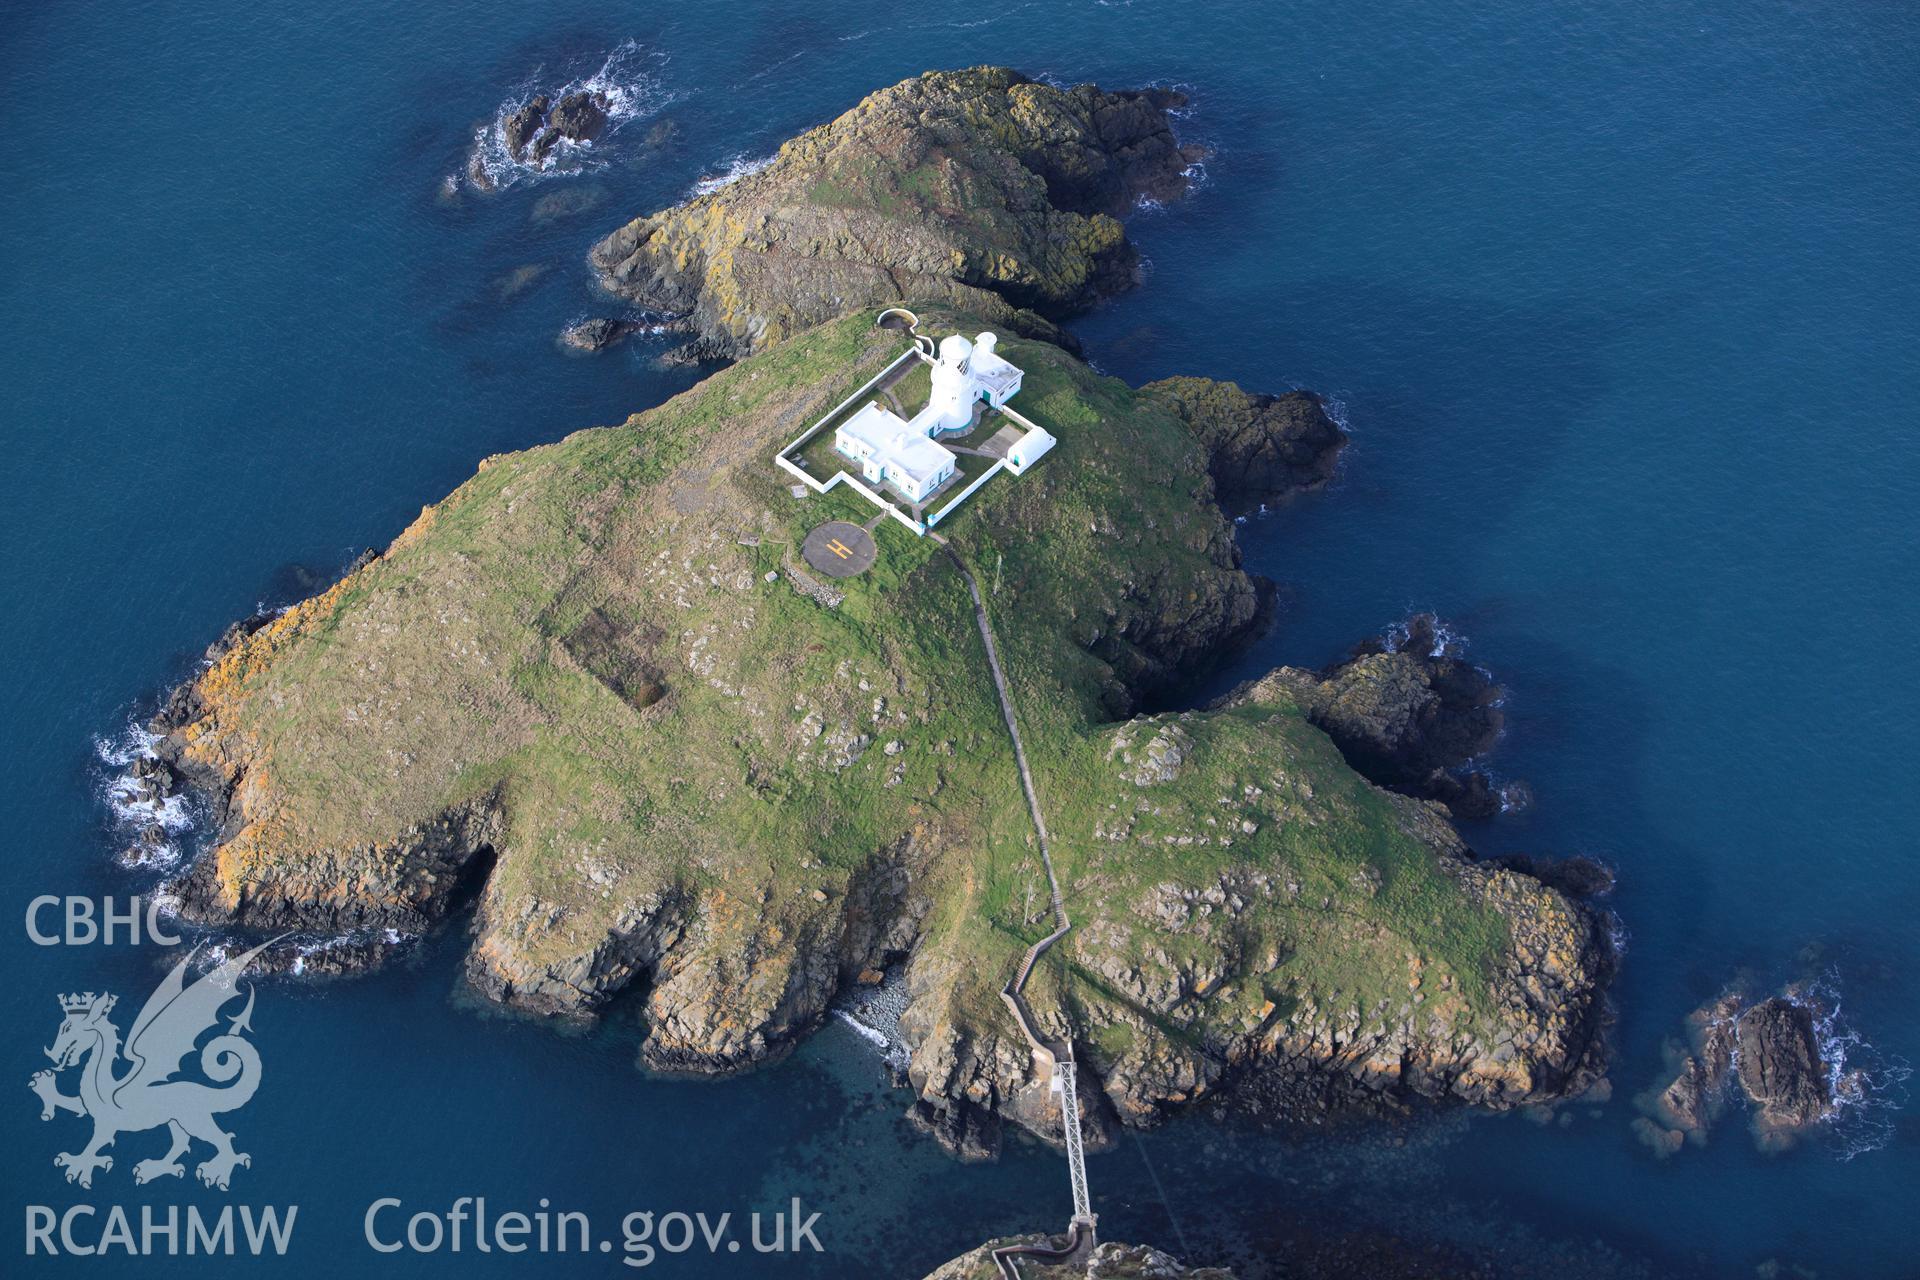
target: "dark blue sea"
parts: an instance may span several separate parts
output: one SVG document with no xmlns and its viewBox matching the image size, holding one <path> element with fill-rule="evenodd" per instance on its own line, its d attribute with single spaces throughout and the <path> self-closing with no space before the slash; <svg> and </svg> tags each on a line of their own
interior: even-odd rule
<svg viewBox="0 0 1920 1280">
<path fill-rule="evenodd" d="M 0 1176 L 6 1274 L 624 1275 L 621 1255 L 375 1254 L 361 1236 L 368 1204 L 392 1196 L 410 1212 L 484 1195 L 494 1210 L 584 1209 L 610 1234 L 627 1211 L 767 1213 L 804 1201 L 824 1254 L 658 1254 L 659 1274 L 910 1277 L 991 1235 L 1061 1225 L 1069 1202 L 1060 1159 L 1016 1142 L 997 1165 L 961 1166 L 912 1133 L 869 1045 L 836 1022 L 776 1069 L 720 1083 L 644 1079 L 621 1027 L 573 1039 L 454 1004 L 458 931 L 368 981 L 262 987 L 253 1022 L 268 1070 L 260 1095 L 230 1122 L 254 1160 L 227 1193 L 127 1176 L 159 1134 L 133 1136 L 90 1193 L 66 1185 L 50 1157 L 80 1141 L 75 1117 L 42 1124 L 26 1086 L 60 1020 L 59 992 L 114 989 L 131 1010 L 156 979 L 154 948 L 35 947 L 22 927 L 33 896 L 134 893 L 147 882 L 118 868 L 103 759 L 231 619 L 301 595 L 470 475 L 478 460 L 650 407 L 697 376 L 656 366 L 664 337 L 581 360 L 555 348 L 563 323 L 602 312 L 583 260 L 595 238 L 918 70 L 993 61 L 1068 81 L 1185 86 L 1184 135 L 1214 149 L 1193 198 L 1132 220 L 1150 268 L 1140 289 L 1075 323 L 1100 368 L 1132 381 L 1193 372 L 1335 396 L 1354 436 L 1338 483 L 1242 528 L 1248 563 L 1286 587 L 1280 625 L 1228 678 L 1283 661 L 1319 665 L 1415 609 L 1435 610 L 1509 689 L 1510 730 L 1489 765 L 1532 786 L 1534 806 L 1468 831 L 1485 852 L 1587 853 L 1616 868 L 1625 951 L 1611 1101 L 1565 1109 L 1553 1123 L 1461 1115 L 1284 1137 L 1189 1120 L 1091 1160 L 1104 1236 L 1152 1241 L 1196 1260 L 1353 1252 L 1389 1234 L 1441 1276 L 1471 1257 L 1506 1275 L 1919 1275 L 1920 1130 L 1898 1077 L 1920 1051 L 1915 504 L 1920 497 L 1920 13 L 1902 4 L 1825 2 L 1124 4 L 790 5 L 14 2 L 0 16 L 1 645 Z M 1839 1000 L 1847 1052 L 1880 1086 L 1816 1140 L 1782 1156 L 1757 1153 L 1735 1114 L 1701 1147 L 1660 1162 L 1628 1128 L 1685 1014 L 1745 970 L 1772 984 L 1815 972 Z M 22 1257 L 29 1206 L 233 1204 L 299 1206 L 291 1250 L 277 1261 Z M 518 178 L 493 196 L 443 186 L 503 101 L 598 74 L 621 86 L 627 121 L 568 174 Z M 541 218 L 535 204 L 559 192 L 591 209 Z"/>
</svg>

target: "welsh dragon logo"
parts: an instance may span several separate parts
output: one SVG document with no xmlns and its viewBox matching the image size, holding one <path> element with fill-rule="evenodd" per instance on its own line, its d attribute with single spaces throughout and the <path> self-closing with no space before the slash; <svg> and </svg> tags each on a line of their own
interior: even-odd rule
<svg viewBox="0 0 1920 1280">
<path fill-rule="evenodd" d="M 199 1070 L 212 1084 L 176 1078 L 204 1033 L 218 1025 L 221 1008 L 238 996 L 237 978 L 263 946 L 224 961 L 189 986 L 184 978 L 198 947 L 164 978 L 137 1015 L 125 1043 L 110 1018 L 117 996 L 89 993 L 60 997 L 64 1018 L 53 1046 L 44 1051 L 56 1065 L 33 1075 L 28 1084 L 43 1103 L 41 1118 L 48 1121 L 60 1110 L 93 1119 L 93 1135 L 82 1151 L 54 1156 L 69 1182 L 90 1188 L 95 1170 L 112 1170 L 113 1158 L 103 1153 L 120 1134 L 166 1126 L 172 1143 L 163 1157 L 138 1161 L 132 1169 L 136 1184 L 185 1173 L 181 1160 L 196 1139 L 213 1147 L 214 1154 L 196 1167 L 196 1175 L 206 1185 L 227 1190 L 235 1166 L 250 1166 L 250 1156 L 234 1149 L 232 1138 L 215 1120 L 216 1115 L 237 1110 L 253 1097 L 261 1077 L 258 1050 L 246 1039 L 255 998 L 249 986 L 245 1008 L 199 1050 Z M 60 1093 L 57 1074 L 78 1064 L 81 1069 L 78 1095 Z"/>
</svg>

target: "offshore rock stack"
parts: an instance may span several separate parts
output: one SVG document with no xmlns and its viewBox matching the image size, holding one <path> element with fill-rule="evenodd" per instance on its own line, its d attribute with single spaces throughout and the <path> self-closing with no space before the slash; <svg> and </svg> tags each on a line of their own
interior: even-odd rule
<svg viewBox="0 0 1920 1280">
<path fill-rule="evenodd" d="M 1736 1100 L 1747 1105 L 1753 1139 L 1761 1150 L 1778 1151 L 1791 1147 L 1867 1095 L 1872 1084 L 1864 1070 L 1846 1068 L 1844 1045 L 1829 1027 L 1836 1014 L 1832 994 L 1817 984 L 1802 981 L 1764 998 L 1740 987 L 1726 992 L 1689 1014 L 1684 1041 L 1670 1041 L 1666 1050 L 1672 1075 L 1635 1099 L 1641 1114 L 1632 1124 L 1637 1136 L 1663 1158 L 1691 1143 L 1701 1144 Z"/>
</svg>

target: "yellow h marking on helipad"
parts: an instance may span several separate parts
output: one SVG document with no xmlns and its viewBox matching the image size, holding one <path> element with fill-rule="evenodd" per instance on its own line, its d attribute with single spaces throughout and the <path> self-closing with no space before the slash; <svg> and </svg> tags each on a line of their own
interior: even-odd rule
<svg viewBox="0 0 1920 1280">
<path fill-rule="evenodd" d="M 827 547 L 843 560 L 851 557 L 853 553 L 851 548 L 847 547 L 842 540 L 836 538 L 828 542 Z"/>
</svg>

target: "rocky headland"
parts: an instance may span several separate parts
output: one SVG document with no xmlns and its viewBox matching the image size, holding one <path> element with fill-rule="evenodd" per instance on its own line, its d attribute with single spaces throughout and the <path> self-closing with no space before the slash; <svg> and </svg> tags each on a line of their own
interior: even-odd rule
<svg viewBox="0 0 1920 1280">
<path fill-rule="evenodd" d="M 1454 653 L 1432 615 L 1415 615 L 1393 634 L 1362 642 L 1348 659 L 1318 672 L 1283 666 L 1225 698 L 1223 707 L 1282 693 L 1296 700 L 1312 723 L 1325 730 L 1354 768 L 1380 785 L 1444 803 L 1456 818 L 1485 818 L 1499 811 L 1504 800 L 1484 771 L 1463 767 L 1492 748 L 1503 729 L 1502 689 L 1487 672 Z"/>
<path fill-rule="evenodd" d="M 1322 485 L 1332 477 L 1347 437 L 1328 413 L 1322 398 L 1310 392 L 1298 390 L 1279 395 L 1245 392 L 1235 383 L 1195 377 L 1177 377 L 1146 384 L 1141 391 L 1166 403 L 1195 433 L 1208 451 L 1217 496 L 1231 507 L 1247 506 Z"/>
<path fill-rule="evenodd" d="M 845 114 L 788 142 L 768 167 L 678 206 L 635 219 L 596 244 L 589 259 L 608 290 L 648 310 L 686 316 L 703 357 L 737 358 L 863 305 L 917 299 L 953 303 L 1001 327 L 1060 341 L 1054 321 L 1133 285 L 1139 258 L 1119 219 L 1143 199 L 1167 200 L 1183 193 L 1198 152 L 1175 139 L 1168 112 L 1185 100 L 1172 90 L 1110 92 L 1088 85 L 1060 89 L 1000 67 L 925 74 L 872 94 Z"/>
</svg>

